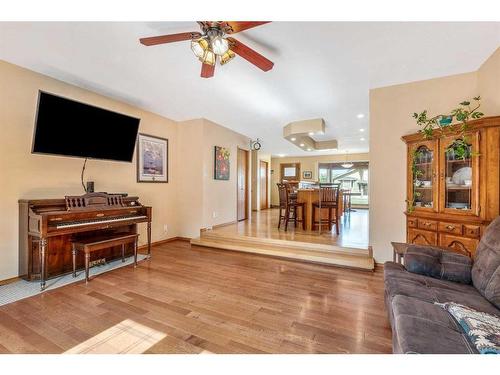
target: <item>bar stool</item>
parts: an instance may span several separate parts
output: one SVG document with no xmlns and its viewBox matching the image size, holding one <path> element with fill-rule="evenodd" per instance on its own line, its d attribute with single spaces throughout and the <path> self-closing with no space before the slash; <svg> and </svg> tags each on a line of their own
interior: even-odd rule
<svg viewBox="0 0 500 375">
<path fill-rule="evenodd" d="M 326 223 L 330 232 L 334 223 L 335 224 L 336 230 L 336 234 L 339 235 L 340 234 L 339 223 L 339 185 L 326 185 L 320 184 L 319 191 L 319 201 L 313 202 L 312 207 L 312 218 L 313 230 L 316 225 L 320 226 L 319 227 L 319 231 L 321 232 L 321 226 Z M 326 220 L 322 219 L 322 209 L 328 209 L 328 219 Z M 316 209 L 319 209 L 318 216 L 318 220 L 316 220 Z M 334 217 L 332 214 L 334 210 Z"/>
<path fill-rule="evenodd" d="M 293 219 L 295 227 L 297 226 L 297 221 L 302 223 L 303 230 L 305 230 L 305 215 L 306 215 L 304 202 L 297 202 L 297 198 L 292 198 L 288 189 L 287 184 L 277 183 L 278 188 L 279 192 L 279 218 L 278 229 L 280 229 L 282 219 L 285 223 L 285 231 L 287 231 L 289 221 Z M 297 208 L 301 208 L 301 219 L 298 219 L 297 214 Z"/>
</svg>

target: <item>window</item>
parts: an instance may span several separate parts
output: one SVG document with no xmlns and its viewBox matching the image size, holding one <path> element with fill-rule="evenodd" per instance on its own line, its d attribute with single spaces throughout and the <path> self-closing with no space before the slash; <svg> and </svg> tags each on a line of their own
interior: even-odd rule
<svg viewBox="0 0 500 375">
<path fill-rule="evenodd" d="M 300 180 L 300 163 L 283 163 L 285 164 L 281 164 L 281 180 L 298 181 Z"/>
<path fill-rule="evenodd" d="M 368 192 L 368 180 L 369 176 L 368 169 L 369 165 L 368 162 L 353 162 L 353 166 L 350 168 L 345 168 L 341 166 L 342 162 L 336 163 L 319 163 L 318 174 L 320 183 L 341 183 L 340 188 L 351 192 L 351 200 L 353 205 L 368 205 L 369 201 Z"/>
</svg>

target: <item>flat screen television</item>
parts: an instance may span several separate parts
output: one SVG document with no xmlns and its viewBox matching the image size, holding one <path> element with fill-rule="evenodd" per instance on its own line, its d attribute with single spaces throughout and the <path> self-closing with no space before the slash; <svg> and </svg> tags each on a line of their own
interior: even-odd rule
<svg viewBox="0 0 500 375">
<path fill-rule="evenodd" d="M 98 159 L 132 162 L 140 120 L 136 118 L 40 91 L 38 99 L 38 104 L 32 148 L 32 153 L 38 153 Z"/>
</svg>

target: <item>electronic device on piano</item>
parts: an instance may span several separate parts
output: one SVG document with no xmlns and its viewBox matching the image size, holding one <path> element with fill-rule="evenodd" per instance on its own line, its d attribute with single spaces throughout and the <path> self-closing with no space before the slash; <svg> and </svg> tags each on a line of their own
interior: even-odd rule
<svg viewBox="0 0 500 375">
<path fill-rule="evenodd" d="M 151 230 L 152 208 L 141 204 L 138 197 L 125 197 L 116 194 L 96 193 L 91 193 L 80 196 L 68 196 L 63 199 L 47 199 L 19 200 L 20 217 L 19 262 L 19 275 L 29 280 L 36 280 L 41 279 L 43 284 L 45 279 L 72 272 L 72 259 L 71 242 L 94 237 L 110 237 L 130 233 L 137 233 L 137 223 L 147 223 L 147 231 L 148 255 L 150 255 L 151 243 Z M 95 258 L 110 260 L 121 257 L 121 247 L 100 250 Z M 83 268 L 84 264 L 83 258 L 78 258 L 77 263 L 77 268 Z M 133 247 L 129 246 L 126 250 L 126 255 L 133 255 Z"/>
</svg>

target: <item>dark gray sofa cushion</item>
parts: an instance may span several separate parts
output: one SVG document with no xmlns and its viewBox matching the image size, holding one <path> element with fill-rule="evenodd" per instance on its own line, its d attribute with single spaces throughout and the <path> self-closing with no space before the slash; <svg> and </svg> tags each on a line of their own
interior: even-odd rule
<svg viewBox="0 0 500 375">
<path fill-rule="evenodd" d="M 407 296 L 397 295 L 392 298 L 391 309 L 394 316 L 393 320 L 393 351 L 396 353 L 437 353 L 464 354 L 477 353 L 476 349 L 469 343 L 465 334 L 453 318 L 444 310 L 440 306 Z"/>
<path fill-rule="evenodd" d="M 467 284 L 471 284 L 471 276 L 472 260 L 468 257 L 439 249 L 427 246 L 411 245 L 408 249 L 404 257 L 405 261 L 405 268 L 410 272 L 444 280 Z"/>
<path fill-rule="evenodd" d="M 498 217 L 487 228 L 480 242 L 476 252 L 474 263 L 472 270 L 472 280 L 473 284 L 484 297 L 498 308 L 500 308 L 500 217 Z"/>
<path fill-rule="evenodd" d="M 456 321 L 451 316 L 451 315 L 440 306 L 433 303 L 428 303 L 412 297 L 397 295 L 392 299 L 392 308 L 395 315 L 399 316 L 403 315 L 417 317 L 434 323 L 461 333 L 461 329 Z"/>
<path fill-rule="evenodd" d="M 430 354 L 471 354 L 477 352 L 468 341 L 466 337 L 461 333 L 451 329 L 444 327 L 429 320 L 413 316 L 400 315 L 395 317 L 395 327 L 397 347 L 394 348 L 396 353 L 404 353 L 409 354 L 413 353 Z"/>
</svg>

